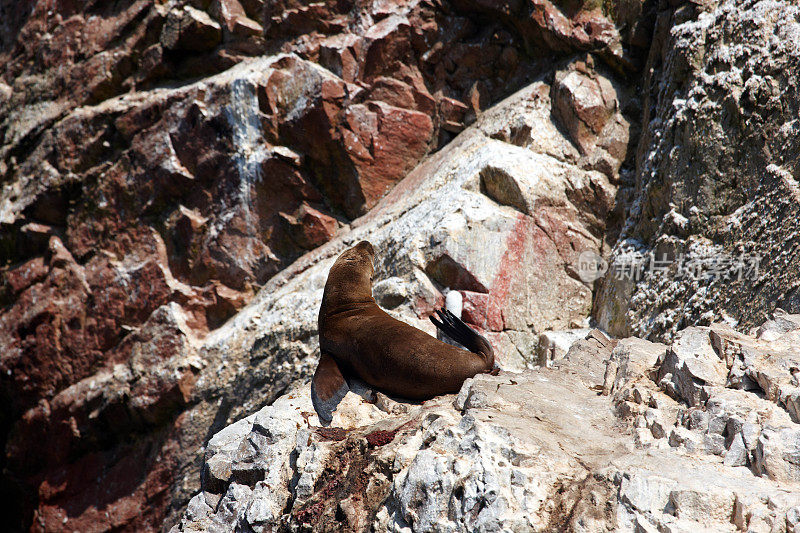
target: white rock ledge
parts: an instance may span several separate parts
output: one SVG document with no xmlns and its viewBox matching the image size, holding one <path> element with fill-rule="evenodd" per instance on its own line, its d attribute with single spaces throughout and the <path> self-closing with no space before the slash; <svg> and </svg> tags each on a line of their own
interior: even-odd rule
<svg viewBox="0 0 800 533">
<path fill-rule="evenodd" d="M 610 340 L 596 330 L 572 345 L 566 357 L 548 368 L 479 376 L 466 381 L 459 394 L 439 397 L 420 404 L 397 401 L 381 395 L 372 403 L 357 395 L 348 393 L 329 428 L 321 428 L 310 401 L 308 383 L 297 385 L 273 404 L 217 433 L 207 445 L 202 492 L 194 497 L 181 521 L 171 532 L 311 530 L 444 531 L 501 531 L 556 530 L 595 531 L 800 531 L 800 427 L 791 417 L 783 394 L 770 399 L 760 390 L 739 388 L 735 379 L 726 386 L 710 382 L 698 391 L 689 386 L 694 366 L 683 361 L 688 357 L 716 357 L 722 363 L 714 375 L 740 372 L 739 359 L 754 380 L 798 356 L 797 329 L 776 331 L 767 342 L 716 326 L 691 329 L 671 347 L 636 339 Z M 781 354 L 782 359 L 759 360 L 759 349 Z"/>
</svg>

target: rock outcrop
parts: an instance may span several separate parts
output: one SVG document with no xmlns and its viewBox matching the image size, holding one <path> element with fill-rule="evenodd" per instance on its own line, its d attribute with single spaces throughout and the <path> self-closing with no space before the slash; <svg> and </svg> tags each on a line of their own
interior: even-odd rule
<svg viewBox="0 0 800 533">
<path fill-rule="evenodd" d="M 449 289 L 463 291 L 466 317 L 501 345 L 506 368 L 525 368 L 544 329 L 582 327 L 591 307 L 592 291 L 570 269 L 577 249 L 608 250 L 604 239 L 629 138 L 628 95 L 616 72 L 632 72 L 645 48 L 599 11 L 563 10 L 545 1 L 515 7 L 537 13 L 523 28 L 501 4 L 384 3 L 285 5 L 229 1 L 36 6 L 31 12 L 3 3 L 0 98 L 0 245 L 4 251 L 0 289 L 0 399 L 9 407 L 1 413 L 3 500 L 11 503 L 16 528 L 159 529 L 166 515 L 174 519 L 197 488 L 198 449 L 218 428 L 270 402 L 314 365 L 317 292 L 329 258 L 356 236 L 370 238 L 385 254 L 376 294 L 383 305 L 420 324 Z M 566 122 L 593 116 L 592 131 L 559 128 L 553 101 Z M 497 110 L 488 107 L 523 86 L 524 90 Z M 223 327 L 262 288 L 256 303 Z M 380 199 L 407 175 L 389 199 Z"/>
<path fill-rule="evenodd" d="M 642 130 L 637 153 L 635 191 L 626 222 L 611 257 L 610 271 L 631 272 L 630 263 L 639 264 L 636 275 L 606 277 L 596 299 L 594 312 L 599 324 L 615 335 L 634 335 L 663 340 L 671 340 L 677 331 L 691 325 L 707 325 L 722 318 L 744 330 L 760 325 L 776 307 L 800 313 L 800 288 L 797 221 L 799 201 L 797 126 L 797 75 L 800 62 L 800 39 L 797 28 L 798 8 L 795 2 L 728 1 L 702 2 L 659 13 L 645 73 Z"/>
<path fill-rule="evenodd" d="M 300 530 L 460 531 L 521 530 L 630 531 L 794 531 L 800 522 L 800 469 L 797 461 L 800 425 L 786 398 L 800 391 L 790 371 L 799 357 L 800 315 L 785 315 L 777 319 L 793 328 L 787 332 L 768 322 L 758 338 L 736 334 L 722 324 L 684 330 L 670 347 L 634 338 L 611 340 L 596 329 L 572 345 L 566 357 L 551 368 L 478 376 L 466 382 L 459 393 L 418 404 L 402 403 L 378 394 L 376 400 L 349 393 L 329 427 L 321 427 L 311 404 L 308 383 L 296 386 L 272 404 L 220 431 L 208 443 L 203 471 L 203 491 L 194 497 L 175 532 Z M 686 358 L 722 365 L 729 373 L 727 382 L 702 384 Z M 746 375 L 773 375 L 767 388 L 783 390 L 777 396 L 755 387 L 743 388 L 735 377 L 744 369 Z M 699 398 L 675 385 L 691 378 L 704 389 Z"/>
<path fill-rule="evenodd" d="M 309 254 L 270 280 L 254 301 L 206 338 L 200 353 L 206 365 L 195 382 L 196 395 L 205 389 L 211 398 L 223 397 L 227 420 L 234 420 L 270 402 L 299 379 L 310 376 L 318 357 L 316 318 L 328 269 L 339 252 L 358 240 L 369 239 L 377 249 L 374 293 L 377 301 L 395 316 L 434 333 L 426 317 L 443 302 L 443 292 L 456 289 L 464 296 L 464 316 L 493 340 L 502 368 L 520 370 L 532 365 L 539 332 L 585 319 L 591 303 L 591 290 L 567 268 L 580 247 L 602 248 L 602 227 L 594 224 L 603 217 L 582 216 L 568 196 L 587 193 L 613 196 L 613 187 L 604 174 L 558 161 L 529 139 L 518 137 L 520 146 L 498 140 L 510 114 L 538 128 L 550 126 L 548 88 L 540 81 L 518 93 L 485 114 L 450 145 L 421 164 L 366 216 L 352 223 L 350 230 Z M 519 204 L 540 202 L 546 206 L 529 215 L 480 192 L 486 169 L 500 168 L 507 191 Z M 572 147 L 566 139 L 550 136 L 548 149 Z M 586 205 L 604 206 L 603 197 L 591 199 Z M 194 413 L 220 408 L 214 405 L 194 408 Z M 552 279 L 539 281 L 536 277 L 546 270 Z M 187 488 L 198 482 L 187 471 Z"/>
<path fill-rule="evenodd" d="M 320 2 L 229 0 L 22 3 L 0 0 L 0 403 L 0 497 L 13 530 L 147 531 L 285 527 L 472 530 L 484 528 L 685 530 L 697 528 L 788 531 L 800 528 L 798 493 L 798 372 L 797 141 L 798 8 L 791 1 L 497 2 L 493 0 Z M 427 317 L 451 291 L 458 291 L 465 319 L 492 340 L 504 373 L 468 381 L 459 395 L 413 405 L 380 396 L 372 404 L 350 394 L 332 427 L 318 428 L 305 384 L 317 361 L 316 314 L 327 270 L 342 248 L 366 238 L 378 249 L 374 296 L 392 315 L 434 333 Z"/>
<path fill-rule="evenodd" d="M 649 17 L 638 1 L 619 13 L 536 0 L 509 5 L 495 2 L 272 2 L 237 0 L 0 3 L 0 382 L 1 500 L 8 503 L 14 529 L 158 529 L 166 516 L 175 516 L 196 489 L 196 448 L 225 423 L 270 401 L 310 366 L 298 363 L 315 351 L 309 320 L 291 329 L 308 337 L 259 338 L 258 355 L 237 351 L 222 368 L 218 329 L 278 273 L 308 252 L 343 234 L 431 152 L 445 146 L 493 104 L 538 79 L 543 103 L 534 119 L 522 108 L 492 141 L 474 134 L 464 144 L 485 155 L 471 164 L 483 177 L 471 176 L 472 210 L 462 221 L 470 225 L 488 213 L 497 227 L 464 236 L 500 239 L 486 263 L 446 228 L 436 254 L 402 266 L 399 258 L 385 258 L 406 274 L 422 263 L 431 273 L 404 280 L 387 278 L 378 289 L 395 306 L 405 301 L 406 281 L 421 292 L 420 314 L 439 298 L 436 279 L 473 294 L 468 300 L 473 319 L 502 338 L 516 366 L 524 359 L 513 346 L 530 346 L 541 329 L 586 319 L 591 292 L 564 272 L 566 247 L 578 243 L 600 248 L 628 135 L 629 119 L 621 112 L 627 99 L 616 78 L 640 68 L 648 46 Z M 533 271 L 514 267 L 534 251 L 533 231 L 548 249 L 538 274 L 557 278 L 543 307 L 510 311 L 524 280 Z M 577 149 L 551 121 L 549 100 L 554 69 L 575 72 L 558 92 L 560 113 L 574 121 L 585 112 L 597 118 Z M 526 168 L 542 166 L 542 184 L 556 184 L 551 212 L 537 222 L 529 215 L 538 192 L 534 183 L 516 183 Z M 516 209 L 499 209 L 478 192 L 483 186 Z M 524 149 L 533 143 L 550 143 L 554 152 Z M 575 237 L 557 225 L 575 222 Z M 398 231 L 394 239 L 422 238 Z M 552 302 L 556 287 L 568 289 Z M 434 172 L 430 163 L 418 180 Z M 406 224 L 434 224 L 433 218 Z"/>
</svg>

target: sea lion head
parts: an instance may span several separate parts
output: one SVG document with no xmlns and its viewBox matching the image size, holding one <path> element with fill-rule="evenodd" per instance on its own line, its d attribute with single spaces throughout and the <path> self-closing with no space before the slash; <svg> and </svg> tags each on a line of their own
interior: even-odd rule
<svg viewBox="0 0 800 533">
<path fill-rule="evenodd" d="M 371 243 L 367 241 L 361 241 L 356 245 L 346 250 L 337 258 L 328 275 L 323 300 L 330 305 L 340 305 L 348 303 L 359 303 L 372 300 L 372 281 L 374 274 L 374 267 L 373 263 L 375 252 Z"/>
</svg>

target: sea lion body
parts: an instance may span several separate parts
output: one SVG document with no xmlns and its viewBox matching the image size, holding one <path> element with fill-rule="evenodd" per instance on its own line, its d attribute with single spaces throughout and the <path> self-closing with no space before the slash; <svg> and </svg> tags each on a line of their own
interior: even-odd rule
<svg viewBox="0 0 800 533">
<path fill-rule="evenodd" d="M 458 391 L 465 380 L 479 373 L 492 371 L 494 364 L 494 354 L 488 341 L 461 323 L 453 334 L 475 353 L 447 344 L 424 332 L 392 317 L 377 305 L 372 296 L 372 286 L 374 250 L 369 242 L 363 241 L 341 254 L 332 267 L 327 280 L 319 313 L 320 364 L 312 382 L 312 397 L 319 413 L 321 407 L 338 402 L 347 390 L 345 382 L 348 376 L 355 376 L 382 392 L 411 399 L 420 400 Z M 433 320 L 441 328 L 448 328 L 440 323 Z"/>
<path fill-rule="evenodd" d="M 339 364 L 369 384 L 382 391 L 411 399 L 425 399 L 442 394 L 457 392 L 466 379 L 486 370 L 487 362 L 479 355 L 444 343 L 426 333 L 392 317 L 373 302 L 357 305 L 320 317 L 320 346 L 323 351 L 332 355 Z"/>
</svg>

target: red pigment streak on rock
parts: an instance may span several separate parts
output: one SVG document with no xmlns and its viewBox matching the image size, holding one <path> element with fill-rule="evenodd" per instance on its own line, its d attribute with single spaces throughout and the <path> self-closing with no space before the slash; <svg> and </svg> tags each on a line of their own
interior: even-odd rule
<svg viewBox="0 0 800 533">
<path fill-rule="evenodd" d="M 366 439 L 369 446 L 372 447 L 382 446 L 387 444 L 393 440 L 396 434 L 400 428 L 391 431 L 379 430 L 375 431 L 366 435 Z"/>
<path fill-rule="evenodd" d="M 507 299 L 513 276 L 518 272 L 523 259 L 525 246 L 531 231 L 534 222 L 528 217 L 521 213 L 517 217 L 517 221 L 511 233 L 506 240 L 506 251 L 502 259 L 498 272 L 493 281 L 490 293 L 491 298 L 501 303 Z"/>
<path fill-rule="evenodd" d="M 490 287 L 488 295 L 467 291 L 461 291 L 464 298 L 464 306 L 463 317 L 465 321 L 489 331 L 501 331 L 505 329 L 505 322 L 503 311 L 507 303 L 514 278 L 522 266 L 525 249 L 533 229 L 533 220 L 520 212 L 513 229 L 505 241 L 505 251 L 496 274 Z"/>
<path fill-rule="evenodd" d="M 462 290 L 463 302 L 462 319 L 466 322 L 479 328 L 484 330 L 488 329 L 488 322 L 487 311 L 489 308 L 488 299 L 489 301 L 489 294 L 470 291 Z"/>
<path fill-rule="evenodd" d="M 297 512 L 296 517 L 300 523 L 310 523 L 320 516 L 324 510 L 324 504 L 321 502 L 317 502 Z"/>
</svg>

